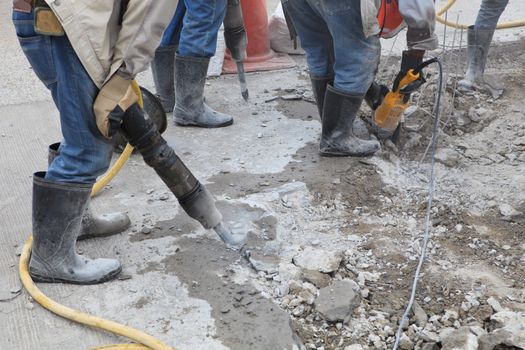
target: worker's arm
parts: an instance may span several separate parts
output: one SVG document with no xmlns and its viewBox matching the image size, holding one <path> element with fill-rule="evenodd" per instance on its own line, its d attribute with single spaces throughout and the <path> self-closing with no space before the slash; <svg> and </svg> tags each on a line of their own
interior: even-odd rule
<svg viewBox="0 0 525 350">
<path fill-rule="evenodd" d="M 177 7 L 178 0 L 128 0 L 126 8 L 122 8 L 122 19 L 121 28 L 117 36 L 114 52 L 111 73 L 117 70 L 119 75 L 124 78 L 132 79 L 140 72 L 146 69 L 148 65 L 154 57 L 155 50 L 159 46 L 163 33 L 173 16 Z M 127 3 L 124 0 L 120 3 Z"/>
<path fill-rule="evenodd" d="M 110 73 L 100 91 L 94 103 L 94 110 L 99 130 L 103 136 L 110 138 L 119 130 L 126 110 L 137 102 L 137 97 L 131 88 L 131 80 L 140 72 L 144 70 L 153 58 L 155 51 L 159 44 L 164 31 L 174 14 L 178 1 L 174 0 L 130 0 L 121 2 L 121 25 L 117 37 Z"/>
<path fill-rule="evenodd" d="M 433 0 L 399 0 L 399 10 L 405 21 L 408 27 L 407 34 L 407 42 L 409 50 L 435 50 L 438 46 L 438 42 L 437 37 L 434 32 L 436 19 L 435 8 Z"/>
</svg>

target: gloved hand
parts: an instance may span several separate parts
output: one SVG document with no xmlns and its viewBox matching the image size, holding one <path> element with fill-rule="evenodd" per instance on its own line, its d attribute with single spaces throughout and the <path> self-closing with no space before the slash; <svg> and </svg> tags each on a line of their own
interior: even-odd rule
<svg viewBox="0 0 525 350">
<path fill-rule="evenodd" d="M 224 33 L 225 43 L 230 52 L 233 59 L 237 62 L 244 61 L 246 55 L 247 37 L 244 25 L 240 0 L 229 0 L 227 11 L 224 22 Z"/>
<path fill-rule="evenodd" d="M 125 113 L 127 109 L 138 101 L 137 96 L 131 87 L 131 80 L 126 79 L 115 73 L 100 90 L 95 100 L 93 107 L 96 119 L 97 126 L 102 135 L 107 138 L 111 138 L 119 130 Z"/>
<path fill-rule="evenodd" d="M 398 86 L 401 81 L 406 75 L 410 69 L 414 69 L 422 63 L 424 54 L 425 54 L 425 50 L 404 50 L 402 56 L 401 67 L 400 71 L 396 77 L 394 81 L 393 87 L 393 91 L 397 90 Z"/>
</svg>

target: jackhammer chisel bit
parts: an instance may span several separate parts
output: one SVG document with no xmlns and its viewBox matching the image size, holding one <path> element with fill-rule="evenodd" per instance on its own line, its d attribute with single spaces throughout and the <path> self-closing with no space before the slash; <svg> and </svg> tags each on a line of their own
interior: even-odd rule
<svg viewBox="0 0 525 350">
<path fill-rule="evenodd" d="M 246 55 L 247 39 L 246 31 L 244 25 L 243 17 L 240 0 L 228 0 L 228 6 L 226 15 L 224 21 L 224 34 L 226 47 L 229 49 L 232 58 L 236 63 L 241 89 L 241 94 L 244 100 L 247 101 L 249 96 L 246 80 L 246 77 L 243 63 Z"/>
<path fill-rule="evenodd" d="M 198 221 L 207 229 L 213 228 L 226 245 L 231 248 L 240 248 L 245 244 L 246 234 L 233 234 L 222 221 L 222 216 L 216 207 L 214 198 L 204 185 L 199 182 L 161 135 L 152 120 L 135 104 L 126 111 L 121 128 L 129 143 L 139 151 L 148 165 L 152 167 L 178 200 L 180 205 L 189 216 Z"/>
<path fill-rule="evenodd" d="M 249 95 L 249 94 L 246 81 L 246 77 L 244 69 L 244 65 L 242 61 L 240 62 L 236 62 L 239 79 L 240 83 L 241 93 L 242 96 L 245 101 L 248 101 Z"/>
</svg>

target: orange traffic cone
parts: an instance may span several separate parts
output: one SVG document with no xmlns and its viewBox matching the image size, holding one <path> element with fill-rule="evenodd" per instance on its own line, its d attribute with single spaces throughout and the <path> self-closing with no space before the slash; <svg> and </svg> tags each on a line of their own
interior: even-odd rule
<svg viewBox="0 0 525 350">
<path fill-rule="evenodd" d="M 244 62 L 245 72 L 276 70 L 294 67 L 297 64 L 286 54 L 275 53 L 270 47 L 270 42 L 268 28 L 268 21 L 266 0 L 241 0 L 241 4 L 244 21 L 248 39 L 247 49 L 246 52 L 247 56 Z M 225 58 L 222 72 L 226 74 L 237 72 L 236 64 L 227 51 Z"/>
</svg>

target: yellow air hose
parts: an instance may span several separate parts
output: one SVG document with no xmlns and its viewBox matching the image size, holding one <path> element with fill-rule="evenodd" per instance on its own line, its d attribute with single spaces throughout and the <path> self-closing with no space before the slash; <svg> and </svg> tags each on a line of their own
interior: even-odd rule
<svg viewBox="0 0 525 350">
<path fill-rule="evenodd" d="M 436 18 L 439 22 L 448 26 L 459 29 L 468 29 L 469 25 L 468 24 L 456 23 L 444 19 L 442 16 L 447 10 L 455 4 L 456 0 L 449 0 L 444 7 L 437 11 Z M 516 20 L 514 21 L 499 23 L 495 29 L 506 29 L 518 27 L 525 26 L 525 20 Z"/>
<path fill-rule="evenodd" d="M 117 335 L 125 337 L 137 343 L 135 344 L 120 344 L 108 345 L 91 349 L 92 350 L 176 350 L 151 336 L 139 330 L 78 311 L 55 302 L 40 291 L 31 278 L 28 269 L 33 238 L 29 236 L 22 249 L 19 265 L 19 269 L 20 279 L 25 289 L 38 304 L 57 315 L 72 321 Z M 105 186 L 118 173 L 133 151 L 133 147 L 129 143 L 117 161 L 112 167 L 94 186 L 91 195 L 93 196 Z M 143 108 L 143 102 L 139 86 L 134 80 L 131 86 L 139 98 L 138 103 Z"/>
</svg>

